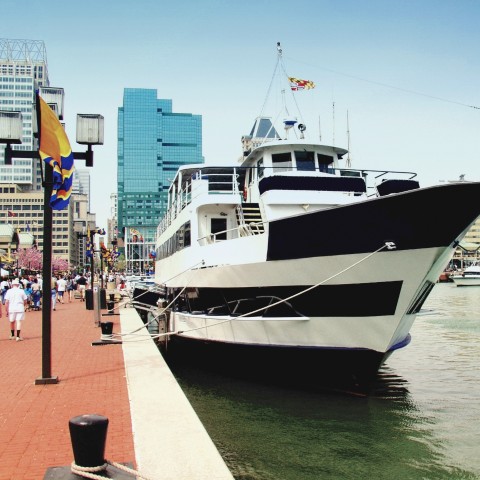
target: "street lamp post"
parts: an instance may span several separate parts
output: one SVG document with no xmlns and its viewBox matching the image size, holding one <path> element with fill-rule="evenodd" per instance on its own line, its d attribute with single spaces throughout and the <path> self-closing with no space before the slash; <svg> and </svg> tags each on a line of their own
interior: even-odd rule
<svg viewBox="0 0 480 480">
<path fill-rule="evenodd" d="M 90 246 L 91 250 L 90 263 L 90 290 L 92 290 L 93 292 L 94 286 L 94 259 L 95 251 L 94 240 L 95 230 L 91 231 L 90 232 Z"/>
<path fill-rule="evenodd" d="M 35 379 L 35 384 L 58 384 L 58 377 L 51 375 L 51 297 L 50 293 L 52 274 L 52 232 L 53 214 L 50 200 L 53 190 L 53 169 L 51 165 L 45 162 L 44 193 L 44 220 L 43 243 L 43 268 L 42 272 L 44 289 L 42 308 L 42 377 Z M 21 144 L 23 131 L 22 124 L 22 112 L 0 111 L 0 144 L 6 144 L 4 157 L 6 165 L 11 165 L 13 158 L 41 159 L 39 149 L 30 151 L 12 149 L 11 144 Z M 77 114 L 77 143 L 89 146 L 87 152 L 72 152 L 74 159 L 85 159 L 87 166 L 93 166 L 93 152 L 90 146 L 103 144 L 103 116 Z M 41 87 L 40 92 L 41 97 L 52 109 L 59 120 L 63 120 L 63 89 L 48 87 Z M 41 111 L 37 98 L 36 115 L 38 129 L 39 145 L 41 138 Z"/>
</svg>

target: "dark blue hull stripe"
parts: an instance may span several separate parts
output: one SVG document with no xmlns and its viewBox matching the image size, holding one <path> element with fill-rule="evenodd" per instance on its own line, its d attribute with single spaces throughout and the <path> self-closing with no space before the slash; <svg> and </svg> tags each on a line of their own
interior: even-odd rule
<svg viewBox="0 0 480 480">
<path fill-rule="evenodd" d="M 468 182 L 408 191 L 400 194 L 381 197 L 359 203 L 319 211 L 270 222 L 267 260 L 282 260 L 325 256 L 367 253 L 375 251 L 387 241 L 394 242 L 398 250 L 440 247 L 451 245 L 463 231 L 471 225 L 480 214 L 480 203 L 474 200 L 480 198 L 480 183 L 469 183 Z M 446 215 L 453 210 L 455 215 Z"/>
<path fill-rule="evenodd" d="M 332 285 L 322 285 L 290 300 L 287 304 L 282 304 L 266 309 L 264 315 L 270 317 L 295 316 L 320 317 L 360 317 L 394 315 L 403 283 L 399 281 Z M 291 296 L 310 287 L 306 286 L 298 286 L 241 288 L 189 288 L 178 298 L 175 308 L 180 311 L 203 313 L 214 315 L 242 315 Z M 169 289 L 169 298 L 173 298 L 179 293 L 180 289 Z"/>
</svg>

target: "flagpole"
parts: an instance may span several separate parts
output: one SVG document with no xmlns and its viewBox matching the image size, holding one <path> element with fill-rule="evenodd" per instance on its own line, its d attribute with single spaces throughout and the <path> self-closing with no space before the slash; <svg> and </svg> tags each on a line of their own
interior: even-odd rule
<svg viewBox="0 0 480 480">
<path fill-rule="evenodd" d="M 44 161 L 45 170 L 44 189 L 44 218 L 43 241 L 43 249 L 42 286 L 43 293 L 42 306 L 42 377 L 35 379 L 35 384 L 55 384 L 59 382 L 58 377 L 52 377 L 51 370 L 51 313 L 52 297 L 51 292 L 52 270 L 52 235 L 53 213 L 50 201 L 53 189 L 53 167 Z M 40 143 L 41 125 L 39 101 L 37 92 L 37 115 L 39 138 L 39 145 Z"/>
</svg>

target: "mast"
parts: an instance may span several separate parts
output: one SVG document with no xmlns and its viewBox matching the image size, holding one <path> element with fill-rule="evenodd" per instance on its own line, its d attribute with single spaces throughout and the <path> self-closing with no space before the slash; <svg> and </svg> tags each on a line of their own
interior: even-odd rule
<svg viewBox="0 0 480 480">
<path fill-rule="evenodd" d="M 350 149 L 350 137 L 349 124 L 349 120 L 348 109 L 347 111 L 347 153 L 346 166 L 347 168 L 351 168 Z"/>
<path fill-rule="evenodd" d="M 333 100 L 332 105 L 332 145 L 335 146 L 335 103 Z"/>
</svg>

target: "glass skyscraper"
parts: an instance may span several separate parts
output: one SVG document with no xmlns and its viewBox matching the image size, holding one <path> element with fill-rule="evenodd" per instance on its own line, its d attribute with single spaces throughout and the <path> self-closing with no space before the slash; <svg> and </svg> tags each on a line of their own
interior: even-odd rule
<svg viewBox="0 0 480 480">
<path fill-rule="evenodd" d="M 171 99 L 157 99 L 157 91 L 153 89 L 146 89 L 124 88 L 123 106 L 118 109 L 118 175 L 117 180 L 118 202 L 118 236 L 127 242 L 129 237 L 140 234 L 145 243 L 154 242 L 157 225 L 166 212 L 168 189 L 179 166 L 189 163 L 203 163 L 202 148 L 202 116 L 188 113 L 173 113 Z"/>
</svg>

